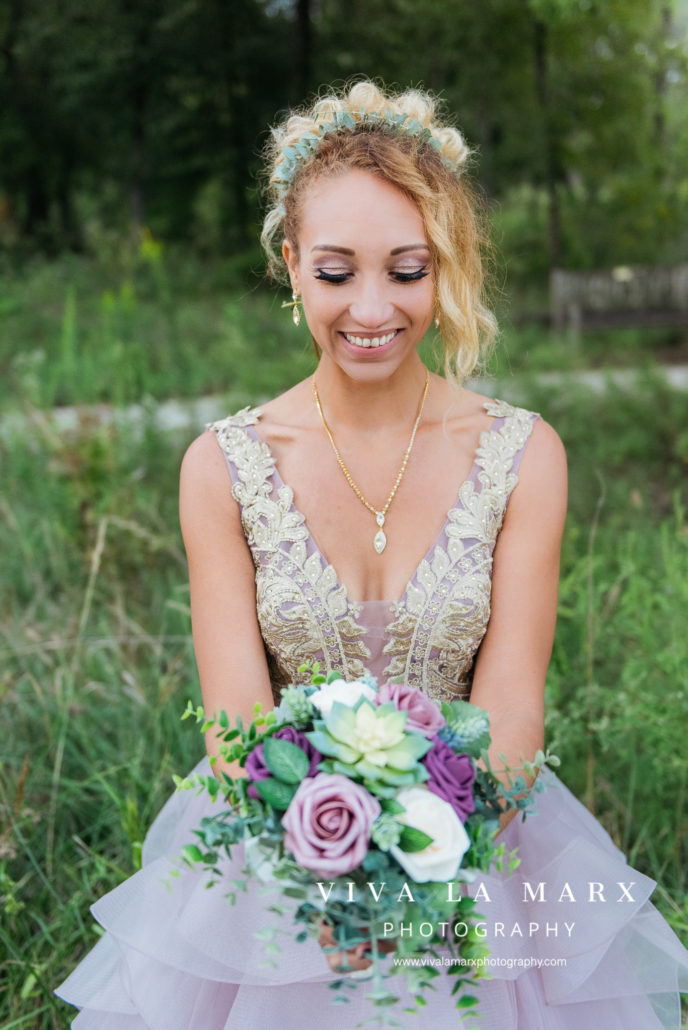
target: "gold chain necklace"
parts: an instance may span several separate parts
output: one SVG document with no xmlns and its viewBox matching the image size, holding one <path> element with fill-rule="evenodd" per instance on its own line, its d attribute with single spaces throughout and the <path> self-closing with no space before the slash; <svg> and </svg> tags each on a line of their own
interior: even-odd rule
<svg viewBox="0 0 688 1030">
<path fill-rule="evenodd" d="M 429 374 L 426 368 L 424 388 L 408 445 L 391 491 L 382 509 L 378 510 L 365 498 L 344 463 L 324 415 L 314 377 L 313 382 L 313 391 L 317 409 L 341 470 L 356 496 L 367 509 L 376 516 L 376 521 L 379 528 L 373 540 L 373 546 L 377 554 L 381 555 L 387 545 L 387 538 L 383 530 L 386 515 L 399 487 L 405 472 L 421 418 L 429 384 Z"/>
</svg>

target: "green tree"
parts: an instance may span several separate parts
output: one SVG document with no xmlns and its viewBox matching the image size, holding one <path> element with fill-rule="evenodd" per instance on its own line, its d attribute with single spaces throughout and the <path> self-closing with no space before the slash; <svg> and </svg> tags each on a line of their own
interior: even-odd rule
<svg viewBox="0 0 688 1030">
<path fill-rule="evenodd" d="M 524 274 L 542 275 L 548 267 L 673 260 L 685 250 L 687 123 L 681 97 L 686 81 L 685 12 L 666 0 L 649 5 L 643 0 L 438 0 L 422 9 L 409 0 L 213 0 L 70 0 L 45 6 L 34 0 L 7 0 L 0 10 L 0 187 L 23 235 L 42 246 L 79 245 L 78 199 L 84 199 L 106 219 L 149 225 L 156 234 L 238 249 L 254 238 L 260 148 L 269 122 L 286 107 L 302 100 L 309 88 L 363 74 L 403 86 L 423 83 L 441 94 L 476 150 L 479 179 L 487 194 L 501 205 L 507 250 L 521 255 Z"/>
</svg>

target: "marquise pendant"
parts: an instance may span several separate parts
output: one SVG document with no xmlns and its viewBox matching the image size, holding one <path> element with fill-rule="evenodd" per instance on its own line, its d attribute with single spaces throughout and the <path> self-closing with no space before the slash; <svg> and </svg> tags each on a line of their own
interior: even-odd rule
<svg viewBox="0 0 688 1030">
<path fill-rule="evenodd" d="M 382 512 L 376 512 L 376 520 L 377 524 L 380 528 L 374 539 L 373 544 L 375 551 L 380 555 L 384 550 L 387 543 L 387 538 L 382 528 L 385 522 L 385 514 Z"/>
</svg>

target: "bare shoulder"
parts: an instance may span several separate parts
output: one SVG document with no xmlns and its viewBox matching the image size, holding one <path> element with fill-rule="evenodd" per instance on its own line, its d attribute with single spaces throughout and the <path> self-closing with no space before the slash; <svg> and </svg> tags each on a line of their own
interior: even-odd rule
<svg viewBox="0 0 688 1030">
<path fill-rule="evenodd" d="M 269 401 L 261 405 L 261 436 L 269 442 L 271 447 L 292 444 L 299 438 L 305 428 L 311 428 L 312 419 L 309 414 L 312 408 L 312 381 L 304 379 L 288 390 Z"/>
<path fill-rule="evenodd" d="M 231 479 L 224 455 L 214 432 L 206 430 L 189 445 L 183 458 L 180 471 L 180 518 L 184 535 L 191 526 L 208 525 L 219 516 L 226 522 L 229 515 L 231 522 L 239 524 L 239 508 L 231 493 Z"/>
<path fill-rule="evenodd" d="M 229 477 L 225 459 L 215 434 L 211 430 L 207 430 L 202 433 L 190 444 L 185 453 L 182 461 L 180 473 L 181 489 L 211 489 L 220 485 L 227 487 Z"/>
<path fill-rule="evenodd" d="M 553 426 L 540 417 L 535 420 L 519 469 L 519 478 L 543 478 L 551 483 L 553 479 L 566 479 L 567 463 L 565 448 L 560 437 Z"/>
<path fill-rule="evenodd" d="M 304 399 L 312 399 L 312 380 L 307 379 L 300 381 L 282 393 L 270 400 L 261 404 L 260 408 L 264 418 L 271 421 L 280 422 L 291 422 L 303 403 Z"/>
<path fill-rule="evenodd" d="M 440 376 L 435 376 L 438 386 L 435 397 L 435 402 L 430 411 L 436 425 L 442 427 L 442 431 L 451 433 L 457 441 L 462 441 L 466 450 L 473 454 L 478 446 L 481 433 L 489 429 L 493 419 L 486 409 L 486 404 L 491 398 L 462 386 L 458 391 Z"/>
<path fill-rule="evenodd" d="M 469 415 L 486 415 L 485 405 L 493 398 L 475 391 L 470 390 L 462 386 L 460 394 L 460 399 L 462 410 Z"/>
<path fill-rule="evenodd" d="M 510 517 L 532 518 L 535 513 L 556 521 L 564 521 L 567 502 L 567 462 L 565 448 L 556 430 L 541 417 L 534 422 L 518 471 L 518 482 L 513 492 L 509 507 Z"/>
</svg>

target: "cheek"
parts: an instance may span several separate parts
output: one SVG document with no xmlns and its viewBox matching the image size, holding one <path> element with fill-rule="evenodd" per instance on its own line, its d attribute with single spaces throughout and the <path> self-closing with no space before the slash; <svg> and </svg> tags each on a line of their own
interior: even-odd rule
<svg viewBox="0 0 688 1030">
<path fill-rule="evenodd" d="M 318 291 L 305 291 L 302 298 L 304 311 L 308 319 L 321 324 L 333 321 L 340 315 L 345 304 L 334 295 L 329 296 Z"/>
<path fill-rule="evenodd" d="M 416 303 L 414 307 L 414 311 L 416 318 L 420 321 L 428 321 L 433 318 L 435 305 L 435 299 L 434 290 L 431 286 L 424 290 L 421 295 L 417 297 Z"/>
<path fill-rule="evenodd" d="M 434 280 L 429 276 L 419 284 L 416 284 L 416 288 L 413 292 L 413 296 L 408 298 L 406 304 L 407 308 L 412 310 L 415 317 L 422 320 L 433 315 L 436 300 Z M 404 303 L 403 298 L 400 298 L 400 304 Z"/>
</svg>

